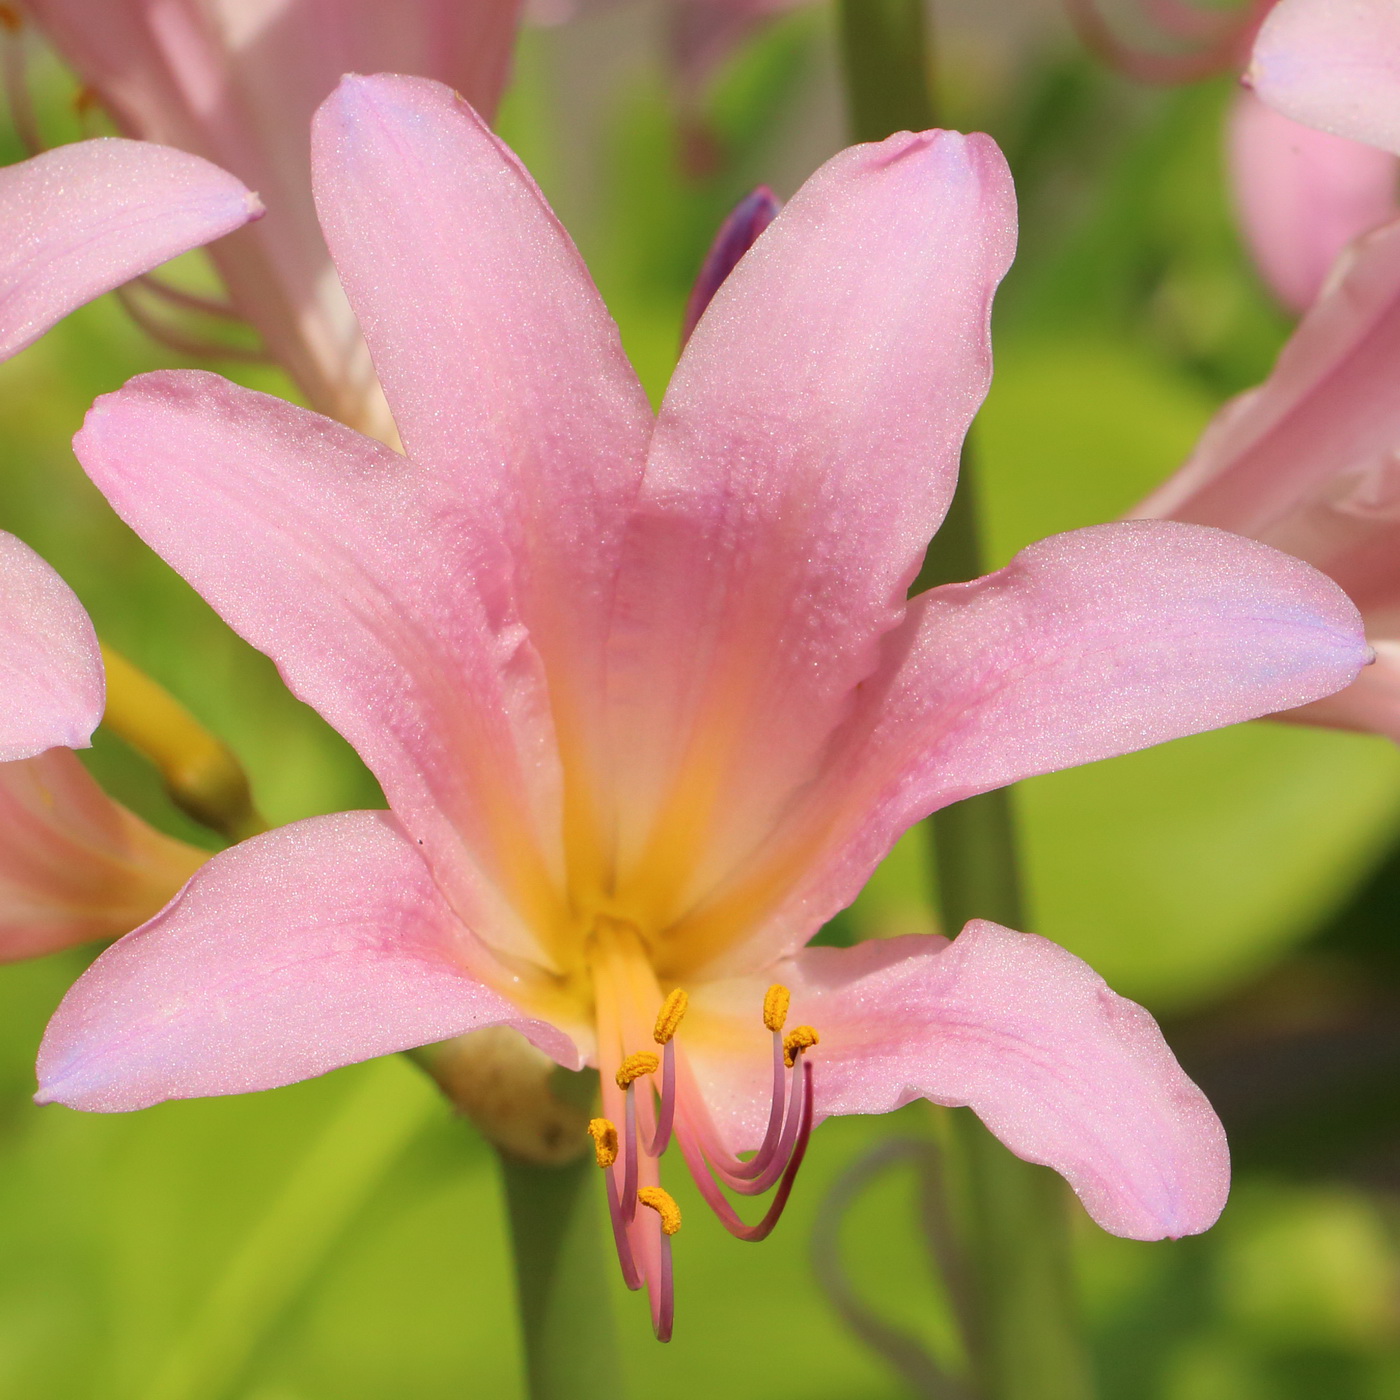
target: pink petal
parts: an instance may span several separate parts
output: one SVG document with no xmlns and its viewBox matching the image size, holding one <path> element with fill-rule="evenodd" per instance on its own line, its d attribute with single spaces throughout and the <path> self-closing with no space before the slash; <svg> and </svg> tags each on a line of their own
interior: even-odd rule
<svg viewBox="0 0 1400 1400">
<path fill-rule="evenodd" d="M 1400 744 L 1400 640 L 1376 640 L 1377 663 L 1366 668 L 1353 684 L 1334 695 L 1292 711 L 1279 718 L 1348 730 L 1381 734 Z"/>
<path fill-rule="evenodd" d="M 1316 298 L 1337 256 L 1356 237 L 1396 217 L 1397 162 L 1392 154 L 1301 125 L 1271 109 L 1246 90 L 1237 94 L 1229 119 L 1229 156 L 1235 201 L 1245 240 L 1267 284 L 1283 305 L 1299 313 Z"/>
<path fill-rule="evenodd" d="M 380 444 L 279 399 L 236 387 L 211 374 L 176 372 L 143 376 L 96 402 L 74 444 L 80 460 L 123 519 L 197 588 L 242 636 L 274 658 L 292 691 L 318 709 L 360 751 L 472 927 L 528 956 L 542 954 L 535 935 L 558 911 L 539 906 L 561 875 L 558 759 L 545 688 L 533 648 L 505 598 L 478 595 L 493 590 L 494 521 L 443 493 L 434 477 Z"/>
<path fill-rule="evenodd" d="M 104 674 L 96 636 L 81 603 L 54 570 L 27 546 L 13 536 L 0 531 L 0 762 L 29 758 L 53 746 L 86 747 L 102 715 L 105 699 Z"/>
<path fill-rule="evenodd" d="M 491 608 L 517 610 L 550 674 L 551 700 L 566 751 L 596 743 L 602 724 L 604 647 L 623 529 L 639 478 L 653 416 L 613 324 L 575 248 L 520 163 L 458 96 L 426 79 L 348 77 L 323 107 L 315 123 L 314 156 L 317 201 L 329 244 L 369 343 L 404 443 L 417 468 L 486 519 L 474 568 Z"/>
<path fill-rule="evenodd" d="M 414 845 L 387 813 L 358 812 L 301 821 L 240 844 L 213 858 L 160 915 L 106 951 L 71 989 L 51 1021 L 39 1054 L 40 1100 L 103 1113 L 144 1107 L 167 1099 L 254 1091 L 294 1082 L 349 1063 L 447 1038 L 485 1025 L 510 1024 L 562 1063 L 578 1066 L 570 1039 L 545 1023 L 530 1020 L 465 969 L 471 936 L 444 902 Z"/>
<path fill-rule="evenodd" d="M 1393 388 L 1400 371 L 1400 225 L 1397 221 L 1363 238 L 1344 256 L 1330 285 L 1298 326 L 1267 382 L 1222 409 L 1185 466 L 1134 513 L 1201 522 L 1247 533 L 1309 561 L 1335 579 L 1361 608 L 1370 640 L 1380 651 L 1400 641 L 1400 470 L 1395 457 L 1400 438 L 1400 400 Z M 1400 694 L 1378 667 L 1342 694 L 1310 706 L 1300 719 L 1400 735 Z"/>
<path fill-rule="evenodd" d="M 55 748 L 30 760 L 0 763 L 0 962 L 39 956 L 73 944 L 123 935 L 158 913 L 209 855 L 161 834 L 110 798 L 67 748 Z"/>
<path fill-rule="evenodd" d="M 1400 11 L 1391 0 L 1282 0 L 1268 16 L 1256 40 L 1248 80 L 1265 102 L 1293 120 L 1400 154 Z"/>
<path fill-rule="evenodd" d="M 234 301 L 318 410 L 384 437 L 394 432 L 361 337 L 337 280 L 318 227 L 310 192 L 309 131 L 312 114 L 345 72 L 407 71 L 439 78 L 465 93 L 480 110 L 493 113 L 507 77 L 517 18 L 517 0 L 275 0 L 259 5 L 240 0 L 102 0 L 33 0 L 26 7 L 127 133 L 165 142 L 216 161 L 262 193 L 270 213 L 262 225 L 211 250 Z"/>
<path fill-rule="evenodd" d="M 1392 387 L 1400 368 L 1400 221 L 1364 236 L 1342 260 L 1333 279 L 1286 344 L 1268 380 L 1226 406 L 1207 430 L 1188 464 L 1134 512 L 1140 516 L 1167 517 L 1214 525 L 1257 536 L 1287 518 L 1299 505 L 1328 492 L 1338 477 L 1384 471 L 1400 438 L 1400 403 Z"/>
<path fill-rule="evenodd" d="M 773 977 L 792 986 L 792 1018 L 815 1025 L 822 1039 L 812 1052 L 818 1111 L 824 1115 L 888 1112 L 920 1096 L 947 1106 L 969 1106 L 1017 1156 L 1052 1167 L 1067 1178 L 1096 1222 L 1112 1234 L 1146 1240 L 1200 1233 L 1216 1221 L 1229 1191 L 1229 1160 L 1223 1129 L 1205 1097 L 1181 1070 L 1149 1013 L 1113 992 L 1087 964 L 1045 939 L 974 919 L 953 942 L 917 936 L 863 943 L 848 949 L 811 948 Z"/>
<path fill-rule="evenodd" d="M 15 354 L 76 307 L 183 252 L 221 237 L 260 215 L 261 204 L 234 177 L 194 156 L 142 142 L 102 138 L 63 146 L 0 171 L 0 359 Z"/>
<path fill-rule="evenodd" d="M 859 684 L 877 665 L 881 637 L 902 618 L 906 591 L 955 486 L 961 440 L 990 380 L 988 320 L 993 292 L 1012 255 L 1016 217 L 1009 173 L 988 137 L 929 132 L 851 148 L 827 163 L 799 191 L 719 290 L 685 349 L 659 417 L 619 587 L 611 666 L 621 879 L 645 886 L 661 926 L 759 840 L 810 770 Z M 715 848 L 694 850 L 696 832 L 716 832 Z"/>
<path fill-rule="evenodd" d="M 692 946 L 713 971 L 751 969 L 797 948 L 857 893 L 877 864 L 912 822 L 952 802 L 1029 776 L 1082 764 L 1314 701 L 1354 680 L 1369 656 L 1355 609 L 1340 588 L 1306 565 L 1268 547 L 1216 530 L 1157 522 L 1128 522 L 1072 531 L 1027 547 L 1003 570 L 971 583 L 936 588 L 914 600 L 905 628 L 889 642 L 884 670 L 864 687 L 862 705 L 835 747 L 828 769 L 746 873 L 672 931 L 676 947 Z"/>
</svg>

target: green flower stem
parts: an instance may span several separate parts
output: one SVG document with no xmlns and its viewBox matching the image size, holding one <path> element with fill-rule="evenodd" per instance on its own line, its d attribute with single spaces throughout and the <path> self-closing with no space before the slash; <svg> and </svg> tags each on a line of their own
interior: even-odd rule
<svg viewBox="0 0 1400 1400">
<path fill-rule="evenodd" d="M 961 1183 L 957 1198 L 968 1247 L 977 1335 L 969 1338 L 976 1389 L 982 1400 L 1089 1400 L 1092 1390 L 1069 1248 L 1066 1187 L 1051 1171 L 1016 1159 L 966 1110 L 953 1114 L 952 1144 Z M 860 140 L 878 140 L 899 129 L 922 130 L 937 124 L 927 74 L 929 49 L 923 0 L 840 0 L 840 21 L 853 133 Z M 1017 928 L 1023 924 L 1011 795 L 1005 789 L 970 798 L 936 814 L 930 819 L 944 927 L 953 934 L 970 918 L 983 917 Z M 914 589 L 977 577 L 982 571 L 974 465 L 966 452 L 957 492 Z"/>
<path fill-rule="evenodd" d="M 329 1252 L 343 1236 L 386 1173 L 439 1108 L 431 1090 L 407 1073 L 397 1057 L 376 1062 L 360 1072 L 356 1083 L 238 1248 L 141 1393 L 141 1400 L 219 1400 L 239 1393 L 260 1346 L 305 1290 Z"/>
<path fill-rule="evenodd" d="M 620 1400 L 623 1391 L 620 1355 L 611 1310 L 607 1271 L 614 1267 L 607 1241 L 600 1176 L 591 1151 L 564 1166 L 537 1165 L 500 1154 L 515 1261 L 529 1400 Z"/>
</svg>

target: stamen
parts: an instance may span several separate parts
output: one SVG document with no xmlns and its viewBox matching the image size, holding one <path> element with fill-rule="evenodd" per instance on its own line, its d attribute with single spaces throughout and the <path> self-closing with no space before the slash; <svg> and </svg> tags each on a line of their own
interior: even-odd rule
<svg viewBox="0 0 1400 1400">
<path fill-rule="evenodd" d="M 664 1043 L 661 1100 L 654 1134 L 647 1150 L 652 1157 L 660 1157 L 668 1147 L 673 1129 L 676 1098 L 676 1057 L 674 1040 L 669 1039 Z"/>
<path fill-rule="evenodd" d="M 638 1052 L 625 1057 L 616 1074 L 616 1083 L 620 1089 L 628 1089 L 636 1079 L 655 1072 L 660 1065 L 660 1057 L 650 1052 Z"/>
<path fill-rule="evenodd" d="M 689 1140 L 688 1133 L 680 1136 L 681 1149 L 693 1176 L 704 1198 L 730 1233 L 745 1241 L 758 1241 L 767 1237 L 776 1225 L 788 1201 L 797 1172 L 804 1158 L 813 1125 L 813 1081 L 811 1063 L 802 1062 L 799 1067 L 802 1078 L 802 1093 L 793 1095 L 796 1112 L 789 1116 L 795 1127 L 793 1135 L 784 1134 L 788 1153 L 779 1186 L 766 1212 L 759 1222 L 750 1226 L 744 1222 L 724 1195 L 708 1170 L 704 1156 Z M 801 1062 L 802 1053 L 799 1049 L 798 1057 Z"/>
<path fill-rule="evenodd" d="M 648 1186 L 638 1189 L 637 1196 L 639 1203 L 647 1206 L 659 1214 L 663 1235 L 674 1236 L 681 1229 L 681 1212 L 673 1197 L 661 1186 Z"/>
<path fill-rule="evenodd" d="M 789 989 L 780 984 L 773 984 L 768 988 L 764 998 L 763 1011 L 764 1025 L 771 1031 L 777 1033 L 782 1031 L 789 1011 L 791 996 Z"/>
<path fill-rule="evenodd" d="M 791 1069 L 795 1064 L 798 1052 L 809 1049 L 819 1043 L 819 1036 L 816 1030 L 808 1025 L 799 1025 L 785 1037 L 783 1044 L 785 1065 Z"/>
<path fill-rule="evenodd" d="M 618 1132 L 611 1120 L 604 1118 L 595 1118 L 590 1120 L 586 1131 L 594 1141 L 597 1164 L 601 1168 L 609 1168 L 615 1163 L 619 1152 Z"/>
<path fill-rule="evenodd" d="M 610 1219 L 621 1271 L 627 1288 L 634 1291 L 641 1287 L 642 1280 L 631 1245 L 617 1185 L 616 1174 L 613 1170 L 605 1168 L 604 1172 Z"/>
<path fill-rule="evenodd" d="M 688 1007 L 688 994 L 680 988 L 675 988 L 667 996 L 658 1014 L 653 1034 L 655 1042 L 659 1045 L 669 1045 Z"/>
<path fill-rule="evenodd" d="M 11 34 L 18 34 L 23 26 L 23 19 L 17 10 L 9 4 L 0 3 L 0 27 Z"/>
</svg>

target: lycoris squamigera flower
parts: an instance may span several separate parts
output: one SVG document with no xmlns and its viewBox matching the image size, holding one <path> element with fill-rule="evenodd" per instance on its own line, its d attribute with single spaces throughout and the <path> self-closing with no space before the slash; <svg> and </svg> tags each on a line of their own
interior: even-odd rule
<svg viewBox="0 0 1400 1400">
<path fill-rule="evenodd" d="M 507 81 L 520 0 L 152 0 L 25 0 L 25 7 L 125 134 L 168 144 L 213 160 L 261 193 L 269 213 L 258 225 L 210 250 L 234 308 L 258 332 L 267 351 L 286 369 L 315 408 L 367 432 L 389 436 L 393 429 L 361 337 L 320 236 L 311 197 L 307 154 L 311 116 L 344 72 L 384 70 L 425 75 L 449 83 L 490 115 Z"/>
<path fill-rule="evenodd" d="M 0 962 L 37 955 L 77 942 L 123 934 L 157 912 L 204 860 L 207 854 L 160 834 L 105 794 L 70 750 L 87 746 L 104 709 L 103 669 L 97 639 L 77 599 L 53 571 L 17 539 L 0 533 L 0 623 L 5 633 L 4 662 L 0 669 Z M 72 309 L 171 258 L 237 229 L 262 212 L 257 199 L 235 178 L 196 156 L 144 142 L 106 139 L 75 143 L 0 170 L 0 360 L 21 351 Z"/>
<path fill-rule="evenodd" d="M 1400 220 L 1366 235 L 1342 256 L 1319 300 L 1297 326 L 1267 381 L 1224 407 L 1182 469 L 1138 508 L 1136 515 L 1215 525 L 1263 540 L 1312 563 L 1340 583 L 1360 609 L 1378 660 L 1347 690 L 1300 710 L 1293 718 L 1351 729 L 1371 730 L 1400 739 L 1400 437 L 1400 233 Z M 1400 6 L 1363 0 L 1283 0 L 1261 29 L 1249 76 L 1259 97 L 1287 115 L 1341 137 L 1380 144 L 1400 155 Z"/>
<path fill-rule="evenodd" d="M 721 1189 L 786 1192 L 813 1125 L 828 1114 L 887 1111 L 916 1097 L 972 1106 L 1015 1152 L 1063 1171 L 1101 1225 L 1143 1239 L 1203 1230 L 1220 1210 L 1229 1173 L 1220 1125 L 1143 1010 L 1114 996 L 1086 965 L 1044 939 L 977 922 L 955 939 L 914 937 L 802 951 L 912 823 L 942 805 L 1007 782 L 1318 698 L 1349 682 L 1366 659 L 1355 610 L 1335 586 L 1295 560 L 1215 530 L 1152 522 L 1108 525 L 1043 541 L 988 578 L 905 597 L 954 489 L 961 439 L 989 384 L 989 304 L 1013 252 L 1015 212 L 1008 170 L 990 138 L 931 131 L 845 151 L 816 173 L 742 259 L 705 310 L 655 417 L 579 256 L 523 168 L 462 100 L 424 79 L 348 77 L 316 118 L 313 160 L 321 223 L 372 351 L 408 457 L 292 405 L 196 372 L 146 375 L 96 404 L 75 444 L 81 461 L 121 515 L 360 750 L 392 808 L 301 821 L 217 855 L 163 913 L 100 957 L 58 1010 L 40 1055 L 41 1100 L 101 1111 L 283 1084 L 359 1059 L 504 1023 L 565 1066 L 597 1065 L 604 1103 L 594 1129 L 628 1281 L 650 1284 L 659 1334 L 670 1331 L 670 1241 L 680 1216 L 659 1185 L 657 1158 L 672 1137 L 729 1228 L 752 1237 Z"/>
</svg>

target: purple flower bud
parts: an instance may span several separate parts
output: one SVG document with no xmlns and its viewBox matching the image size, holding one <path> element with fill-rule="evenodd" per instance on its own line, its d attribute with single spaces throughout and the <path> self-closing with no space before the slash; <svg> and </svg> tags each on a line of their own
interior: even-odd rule
<svg viewBox="0 0 1400 1400">
<path fill-rule="evenodd" d="M 781 203 L 767 186 L 759 186 L 741 199 L 722 224 L 705 258 L 687 303 L 682 336 L 682 346 L 686 343 L 704 311 L 726 278 L 780 211 Z"/>
</svg>

